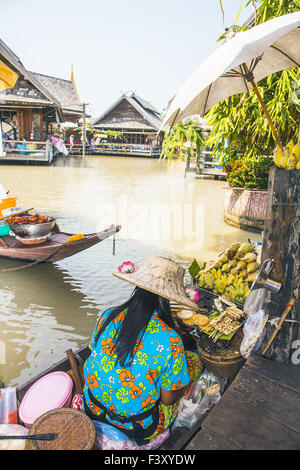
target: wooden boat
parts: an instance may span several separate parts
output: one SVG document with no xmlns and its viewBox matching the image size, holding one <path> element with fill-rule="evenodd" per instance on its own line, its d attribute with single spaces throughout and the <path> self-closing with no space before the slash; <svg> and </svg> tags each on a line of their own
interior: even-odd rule
<svg viewBox="0 0 300 470">
<path fill-rule="evenodd" d="M 55 229 L 47 241 L 39 245 L 25 245 L 11 236 L 6 236 L 0 237 L 0 256 L 19 260 L 40 261 L 55 262 L 71 256 L 96 244 L 116 233 L 120 231 L 120 226 L 111 226 L 102 232 L 87 234 L 82 238 L 74 241 L 67 241 L 73 234 L 62 232 L 60 232 L 57 225 Z"/>
<path fill-rule="evenodd" d="M 201 429 L 201 425 L 208 413 L 200 417 L 194 425 L 189 428 L 185 427 L 178 427 L 171 431 L 167 440 L 160 446 L 160 450 L 177 450 L 184 449 L 192 437 Z M 74 378 L 69 360 L 66 354 L 66 358 L 53 365 L 27 382 L 23 385 L 17 388 L 17 398 L 19 403 L 21 401 L 28 390 L 35 382 L 45 375 L 57 371 L 61 371 L 69 373 L 73 379 Z M 88 344 L 74 353 L 76 361 L 79 366 L 80 372 L 83 380 L 82 365 L 89 356 L 90 350 Z M 74 382 L 73 395 L 75 394 L 75 384 Z"/>
</svg>

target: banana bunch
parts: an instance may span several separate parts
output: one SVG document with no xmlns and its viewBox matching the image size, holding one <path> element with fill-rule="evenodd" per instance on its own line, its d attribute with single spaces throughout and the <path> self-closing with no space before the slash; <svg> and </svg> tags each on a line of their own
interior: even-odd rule
<svg viewBox="0 0 300 470">
<path fill-rule="evenodd" d="M 206 265 L 198 273 L 196 277 L 197 283 L 199 287 L 208 289 L 219 295 L 223 295 L 229 299 L 238 302 L 243 303 L 249 294 L 251 286 L 259 270 L 259 264 L 257 260 L 257 255 L 254 250 L 253 246 L 247 243 L 235 243 L 222 254 L 214 263 Z"/>
<path fill-rule="evenodd" d="M 277 167 L 289 170 L 293 170 L 296 169 L 300 170 L 300 140 L 295 146 L 293 139 L 291 139 L 283 151 L 278 145 L 276 148 L 274 154 L 274 162 Z"/>
</svg>

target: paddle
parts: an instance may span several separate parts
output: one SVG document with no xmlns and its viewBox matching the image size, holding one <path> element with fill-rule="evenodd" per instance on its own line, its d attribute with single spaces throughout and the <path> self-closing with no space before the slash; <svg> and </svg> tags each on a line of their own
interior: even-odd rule
<svg viewBox="0 0 300 470">
<path fill-rule="evenodd" d="M 28 209 L 27 209 L 14 213 L 7 216 L 3 217 L 0 218 L 0 221 L 10 217 L 13 217 L 29 211 L 34 209 L 32 208 Z"/>
<path fill-rule="evenodd" d="M 43 434 L 29 435 L 19 436 L 21 435 L 14 436 L 10 435 L 8 436 L 4 436 L 0 435 L 0 439 L 26 439 L 33 440 L 50 441 L 54 440 L 57 436 L 57 434 L 53 433 L 46 433 L 48 434 Z"/>
</svg>

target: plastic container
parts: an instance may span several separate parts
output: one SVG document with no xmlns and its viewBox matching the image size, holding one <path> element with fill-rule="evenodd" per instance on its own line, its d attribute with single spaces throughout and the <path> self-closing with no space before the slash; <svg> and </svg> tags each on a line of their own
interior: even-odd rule
<svg viewBox="0 0 300 470">
<path fill-rule="evenodd" d="M 11 230 L 9 225 L 5 224 L 1 225 L 0 223 L 0 238 L 1 236 L 5 236 L 9 235 L 9 234 Z"/>
<path fill-rule="evenodd" d="M 17 406 L 16 387 L 8 387 L 0 389 L 0 424 L 17 424 L 18 422 Z"/>
<path fill-rule="evenodd" d="M 19 418 L 28 429 L 38 417 L 51 410 L 59 408 L 68 408 L 70 405 L 72 394 L 73 382 L 70 376 L 64 372 L 58 371 L 46 375 L 33 384 L 26 393 L 20 405 L 19 412 Z"/>
<path fill-rule="evenodd" d="M 5 199 L 0 199 L 0 217 L 3 217 L 7 215 L 5 211 L 6 209 L 10 209 L 11 208 L 16 207 L 17 202 L 17 198 L 3 198 Z"/>
</svg>

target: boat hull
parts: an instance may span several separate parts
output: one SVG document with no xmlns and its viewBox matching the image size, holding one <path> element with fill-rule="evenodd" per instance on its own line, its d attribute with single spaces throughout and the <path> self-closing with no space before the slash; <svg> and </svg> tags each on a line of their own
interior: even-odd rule
<svg viewBox="0 0 300 470">
<path fill-rule="evenodd" d="M 120 226 L 113 226 L 108 228 L 108 229 L 98 233 L 87 234 L 81 239 L 70 242 L 67 241 L 72 234 L 61 232 L 52 234 L 50 238 L 44 243 L 40 245 L 24 245 L 20 242 L 16 242 L 14 238 L 10 236 L 1 237 L 2 241 L 0 239 L 0 256 L 12 259 L 21 260 L 34 261 L 39 260 L 49 262 L 56 262 L 80 252 L 104 240 L 120 230 Z"/>
</svg>

